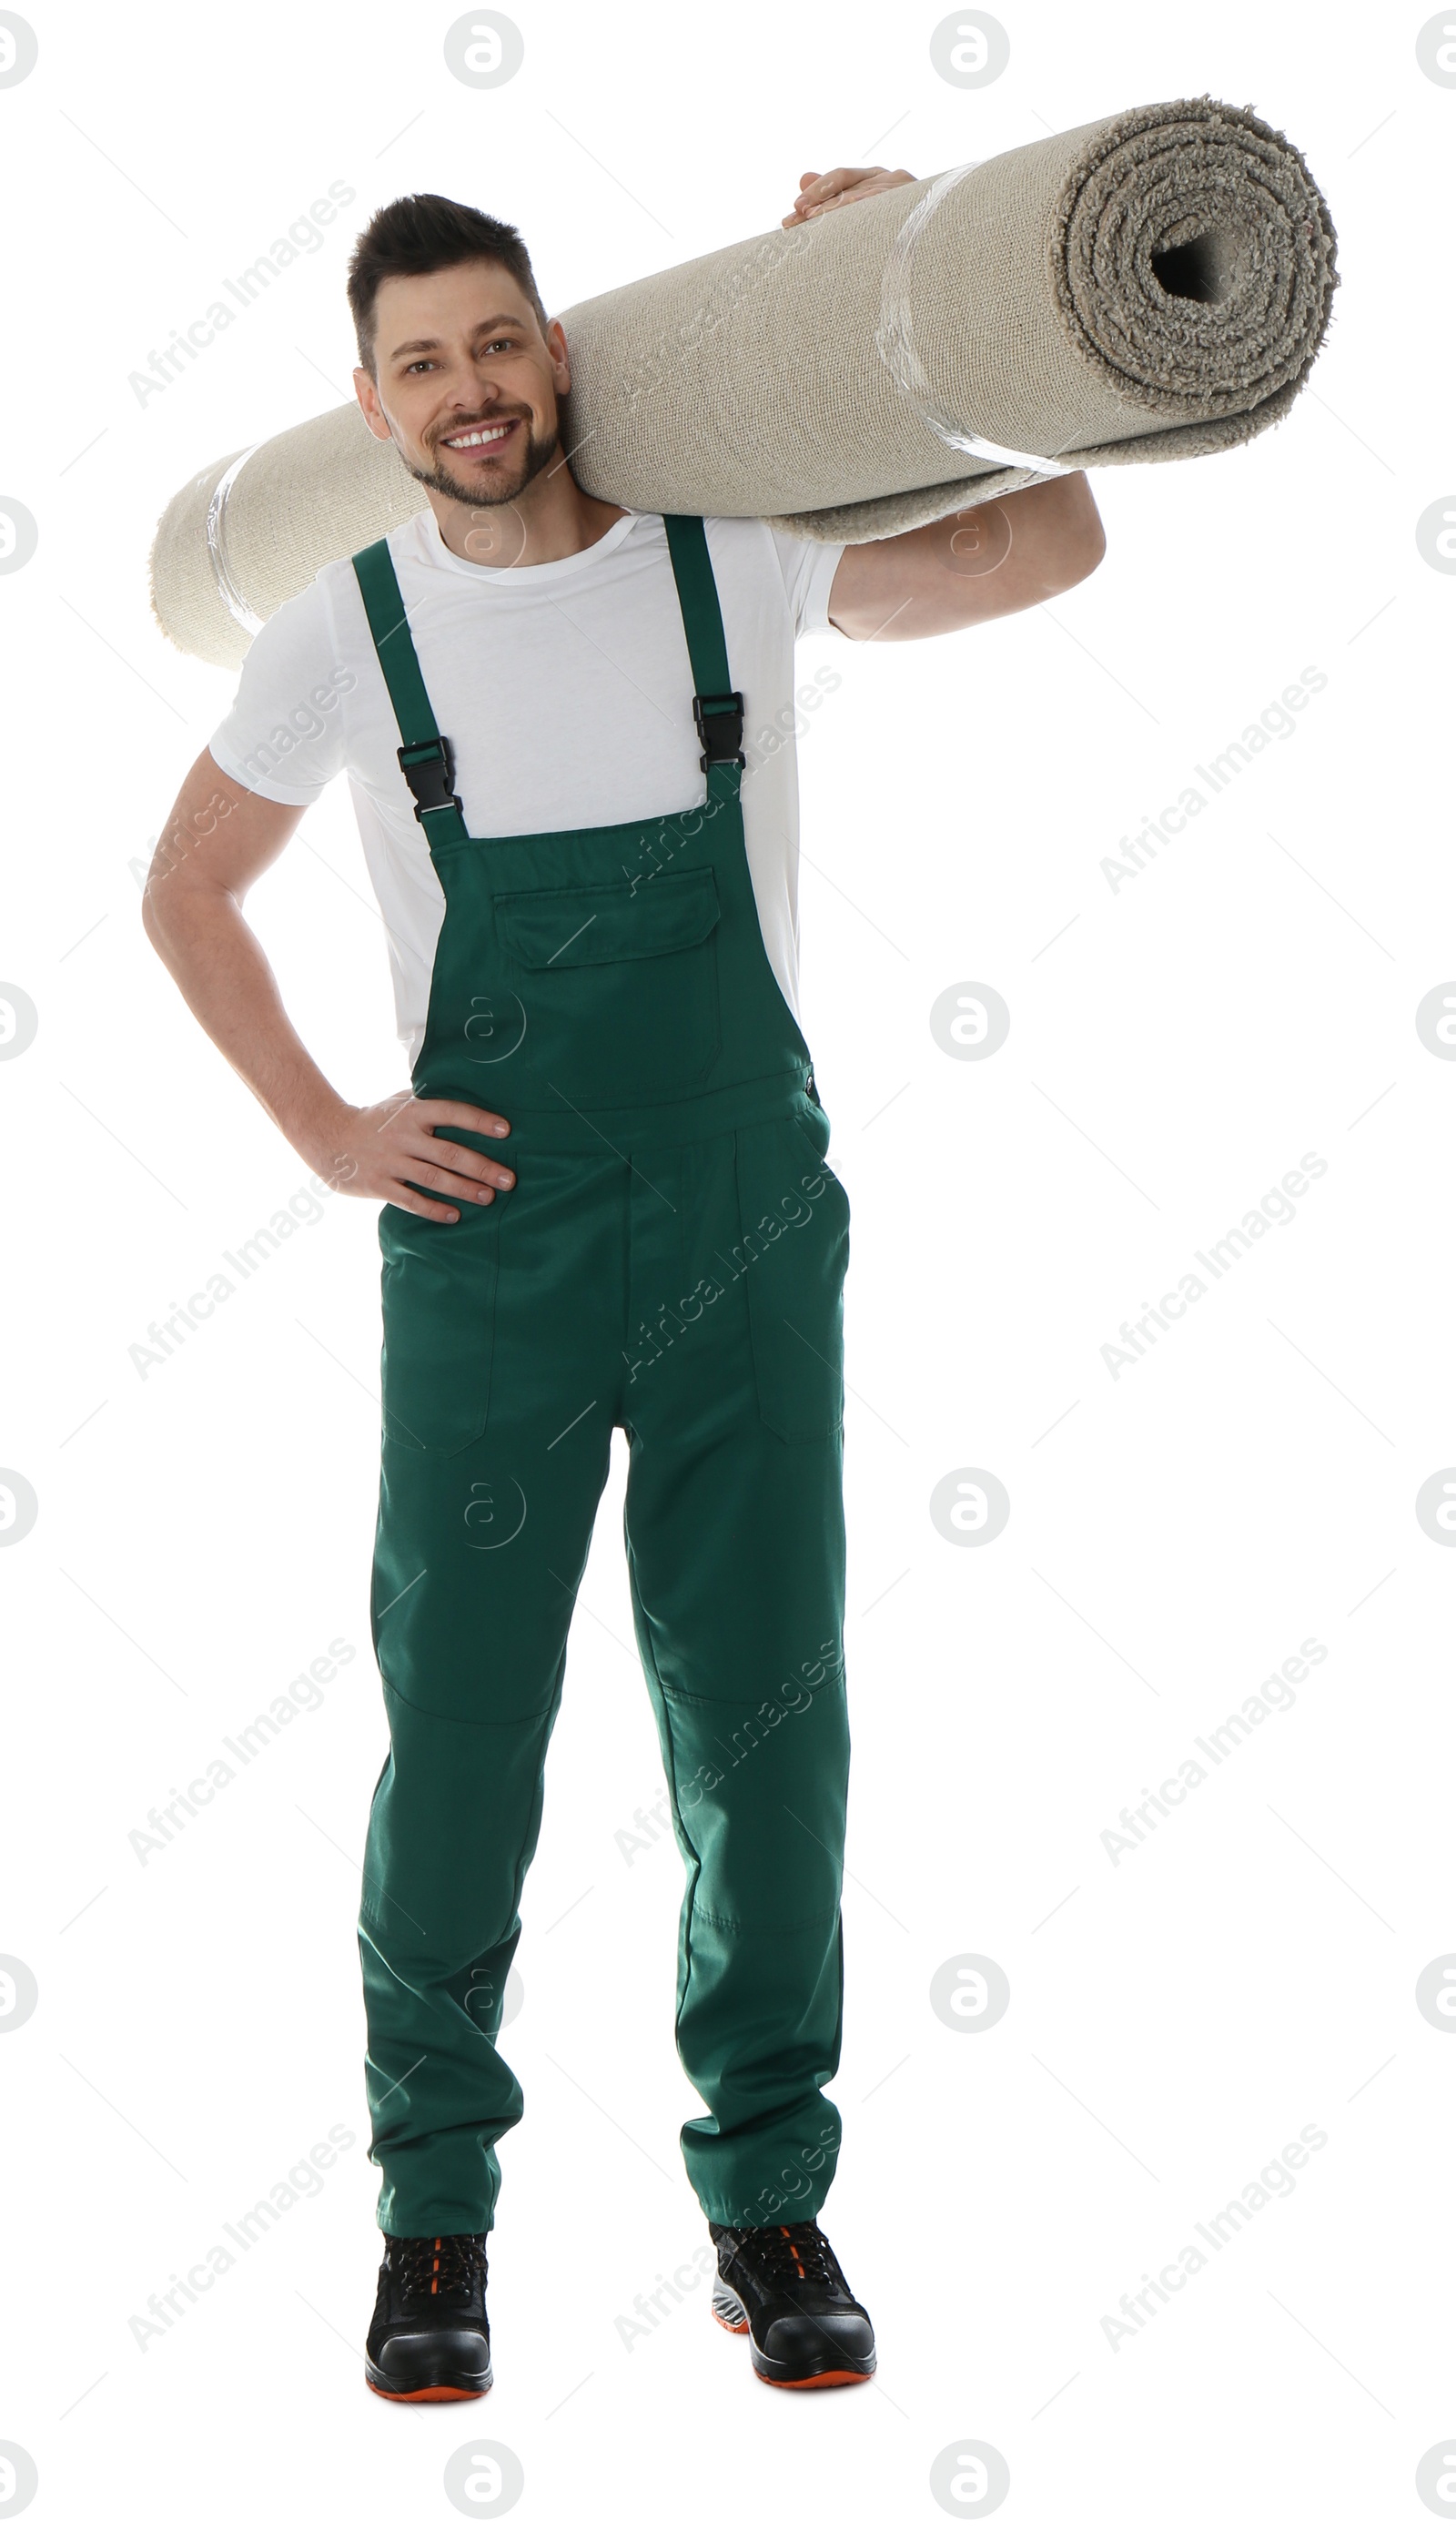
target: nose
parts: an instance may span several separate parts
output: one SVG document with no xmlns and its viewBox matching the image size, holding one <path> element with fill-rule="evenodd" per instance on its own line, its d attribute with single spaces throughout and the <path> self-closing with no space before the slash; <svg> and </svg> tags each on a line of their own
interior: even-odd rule
<svg viewBox="0 0 1456 2530">
<path fill-rule="evenodd" d="M 473 356 L 467 347 L 462 347 L 458 356 L 451 358 L 447 374 L 437 382 L 443 409 L 468 413 L 479 411 L 487 403 L 494 401 L 499 392 L 499 382 L 491 377 L 487 363 Z"/>
</svg>

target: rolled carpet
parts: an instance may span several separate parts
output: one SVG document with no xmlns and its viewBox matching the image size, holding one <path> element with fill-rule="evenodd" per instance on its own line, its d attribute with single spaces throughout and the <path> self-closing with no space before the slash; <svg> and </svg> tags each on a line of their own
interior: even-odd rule
<svg viewBox="0 0 1456 2530">
<path fill-rule="evenodd" d="M 1247 441 L 1289 411 L 1326 334 L 1337 277 L 1331 217 L 1299 150 L 1251 111 L 1206 97 L 1135 108 L 713 252 L 562 311 L 573 369 L 562 433 L 576 480 L 594 497 L 643 511 L 760 517 L 811 540 L 873 541 L 1068 468 L 1197 456 Z M 240 661 L 256 627 L 329 561 L 352 554 L 423 506 L 421 488 L 350 405 L 215 463 L 176 496 L 160 522 L 151 558 L 153 609 L 164 632 L 185 651 L 228 665 Z"/>
</svg>

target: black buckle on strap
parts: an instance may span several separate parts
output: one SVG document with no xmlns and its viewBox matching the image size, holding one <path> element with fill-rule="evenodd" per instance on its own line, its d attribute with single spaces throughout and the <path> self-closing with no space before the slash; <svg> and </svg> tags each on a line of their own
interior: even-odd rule
<svg viewBox="0 0 1456 2530">
<path fill-rule="evenodd" d="M 700 769 L 706 772 L 713 763 L 733 763 L 745 768 L 746 758 L 742 751 L 744 706 L 742 693 L 736 690 L 724 694 L 703 695 L 695 693 L 693 699 L 693 717 L 704 751 L 700 759 Z"/>
<path fill-rule="evenodd" d="M 399 762 L 415 800 L 414 815 L 420 822 L 430 811 L 451 808 L 462 814 L 461 802 L 454 791 L 455 768 L 451 743 L 444 736 L 397 750 Z"/>
</svg>

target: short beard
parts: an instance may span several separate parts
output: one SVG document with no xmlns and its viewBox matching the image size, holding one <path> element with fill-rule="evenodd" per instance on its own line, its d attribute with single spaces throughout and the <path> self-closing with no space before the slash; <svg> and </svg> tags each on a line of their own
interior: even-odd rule
<svg viewBox="0 0 1456 2530">
<path fill-rule="evenodd" d="M 544 441 L 528 430 L 526 465 L 519 481 L 493 489 L 484 483 L 465 485 L 458 483 L 438 465 L 425 468 L 406 463 L 408 472 L 425 488 L 464 506 L 487 508 L 506 505 L 519 498 L 532 480 L 541 473 L 560 452 L 559 428 L 554 428 Z"/>
</svg>

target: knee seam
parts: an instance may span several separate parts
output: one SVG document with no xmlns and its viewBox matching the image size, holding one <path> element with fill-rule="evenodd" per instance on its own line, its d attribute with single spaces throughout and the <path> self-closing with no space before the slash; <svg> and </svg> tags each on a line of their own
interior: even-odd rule
<svg viewBox="0 0 1456 2530">
<path fill-rule="evenodd" d="M 769 1917 L 757 1922 L 726 1917 L 698 1905 L 695 1899 L 691 1903 L 691 1912 L 699 1920 L 716 1928 L 734 1933 L 760 1933 L 778 1937 L 838 1920 L 841 1910 L 838 1902 L 827 1909 L 818 1910 L 807 1916 L 787 1922 L 777 1916 Z"/>
</svg>

